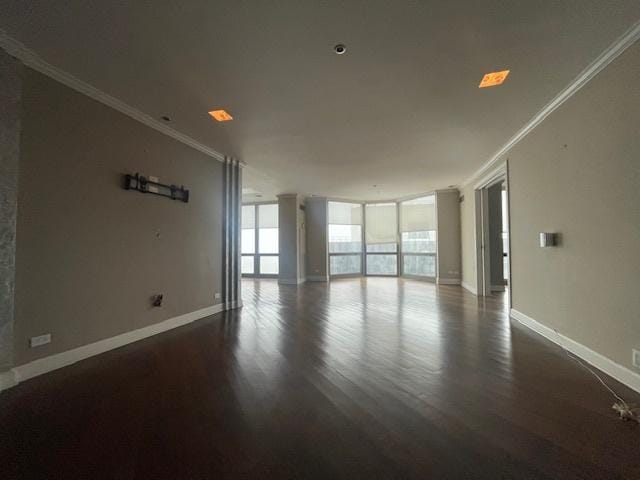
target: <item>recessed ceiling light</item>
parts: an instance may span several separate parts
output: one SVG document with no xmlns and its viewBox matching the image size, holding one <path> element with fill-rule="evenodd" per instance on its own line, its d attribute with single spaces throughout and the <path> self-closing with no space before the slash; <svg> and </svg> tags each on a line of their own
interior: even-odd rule
<svg viewBox="0 0 640 480">
<path fill-rule="evenodd" d="M 341 55 L 345 53 L 346 51 L 346 46 L 343 44 L 338 44 L 334 46 L 334 50 L 336 54 Z"/>
<path fill-rule="evenodd" d="M 478 88 L 483 88 L 495 86 L 500 85 L 505 81 L 511 70 L 502 70 L 504 71 L 493 72 L 485 74 L 480 83 Z"/>
<path fill-rule="evenodd" d="M 231 121 L 233 118 L 229 113 L 224 110 L 214 110 L 208 112 L 214 119 L 220 122 Z"/>
</svg>

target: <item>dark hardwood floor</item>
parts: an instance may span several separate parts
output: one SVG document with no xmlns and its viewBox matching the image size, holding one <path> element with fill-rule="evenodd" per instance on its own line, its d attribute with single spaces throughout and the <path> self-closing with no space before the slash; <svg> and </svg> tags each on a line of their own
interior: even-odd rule
<svg viewBox="0 0 640 480">
<path fill-rule="evenodd" d="M 220 314 L 34 379 L 0 394 L 0 479 L 209 479 L 232 478 L 305 479 L 640 479 L 640 425 L 619 421 L 611 409 L 613 399 L 591 376 L 565 355 L 561 349 L 508 319 L 503 298 L 479 299 L 459 288 L 399 279 L 372 278 L 333 281 L 330 285 L 279 286 L 274 280 L 243 281 L 244 309 Z M 639 397 L 610 379 L 610 383 L 632 401 Z"/>
</svg>

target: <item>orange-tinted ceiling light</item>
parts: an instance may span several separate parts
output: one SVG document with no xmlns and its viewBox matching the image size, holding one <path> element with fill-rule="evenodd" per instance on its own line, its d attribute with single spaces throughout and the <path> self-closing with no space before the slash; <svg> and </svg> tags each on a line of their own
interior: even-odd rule
<svg viewBox="0 0 640 480">
<path fill-rule="evenodd" d="M 495 86 L 500 85 L 505 81 L 511 70 L 502 70 L 504 71 L 493 72 L 485 74 L 480 83 L 478 88 L 483 88 Z"/>
<path fill-rule="evenodd" d="M 230 121 L 234 118 L 231 115 L 224 110 L 215 110 L 213 111 L 209 111 L 208 113 L 216 120 L 220 122 Z"/>
</svg>

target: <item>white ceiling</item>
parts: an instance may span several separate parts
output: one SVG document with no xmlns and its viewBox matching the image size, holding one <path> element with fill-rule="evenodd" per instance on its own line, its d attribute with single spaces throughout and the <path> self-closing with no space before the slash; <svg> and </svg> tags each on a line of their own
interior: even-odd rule
<svg viewBox="0 0 640 480">
<path fill-rule="evenodd" d="M 457 1 L 318 0 L 139 2 L 91 1 L 1 0 L 0 27 L 54 65 L 153 117 L 171 116 L 171 127 L 222 153 L 235 156 L 246 163 L 245 186 L 266 196 L 288 192 L 360 199 L 396 198 L 460 183 L 483 164 L 605 48 L 640 18 L 640 3 L 636 0 Z M 512 71 L 504 86 L 480 90 L 476 87 L 484 73 L 507 68 Z M 225 107 L 234 117 L 233 123 L 212 122 L 206 111 Z M 333 45 L 344 42 L 349 50 L 342 56 L 333 54 Z"/>
</svg>

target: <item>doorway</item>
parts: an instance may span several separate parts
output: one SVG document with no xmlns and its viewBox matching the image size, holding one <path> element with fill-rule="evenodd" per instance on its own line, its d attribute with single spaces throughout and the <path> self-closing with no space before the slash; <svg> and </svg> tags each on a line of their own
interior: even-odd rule
<svg viewBox="0 0 640 480">
<path fill-rule="evenodd" d="M 505 291 L 511 300 L 511 268 L 509 216 L 509 195 L 507 175 L 507 167 L 505 163 L 475 186 L 476 214 L 477 277 L 478 295 L 485 296 L 493 295 Z"/>
</svg>

